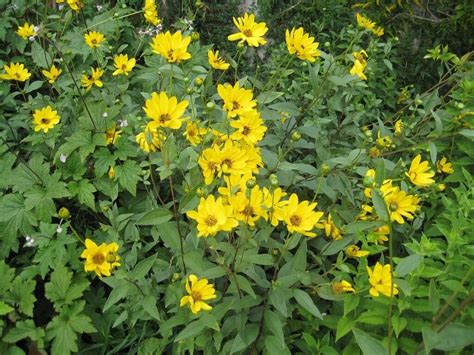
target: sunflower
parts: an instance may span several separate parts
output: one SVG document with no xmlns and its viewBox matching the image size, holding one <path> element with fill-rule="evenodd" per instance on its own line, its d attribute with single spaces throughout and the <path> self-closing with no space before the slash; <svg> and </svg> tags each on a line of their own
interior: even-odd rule
<svg viewBox="0 0 474 355">
<path fill-rule="evenodd" d="M 98 48 L 105 39 L 104 35 L 102 33 L 95 31 L 90 31 L 84 35 L 84 38 L 87 45 L 91 48 Z"/>
<path fill-rule="evenodd" d="M 47 78 L 49 83 L 52 84 L 53 84 L 62 72 L 62 70 L 55 67 L 54 63 L 50 68 L 49 70 L 42 70 L 42 74 Z"/>
<path fill-rule="evenodd" d="M 4 69 L 6 73 L 0 75 L 0 79 L 7 80 L 14 80 L 23 82 L 29 79 L 31 75 L 31 73 L 24 66 L 24 64 L 16 63 L 12 63 L 9 65 L 4 64 Z"/>
<path fill-rule="evenodd" d="M 231 139 L 239 141 L 240 140 L 244 141 L 245 143 L 253 145 L 257 143 L 262 140 L 267 129 L 262 120 L 259 114 L 256 110 L 252 110 L 247 113 L 243 114 L 238 120 L 231 122 L 232 127 L 238 130 L 231 135 Z"/>
<path fill-rule="evenodd" d="M 181 30 L 171 34 L 169 30 L 165 33 L 160 33 L 154 37 L 151 46 L 153 52 L 161 55 L 170 63 L 180 62 L 191 58 L 191 54 L 186 51 L 191 41 L 191 36 L 182 36 Z"/>
<path fill-rule="evenodd" d="M 253 98 L 253 94 L 252 90 L 241 88 L 240 87 L 237 81 L 234 86 L 227 84 L 219 84 L 217 89 L 219 96 L 223 99 L 224 103 L 223 109 L 224 108 L 230 118 L 247 113 L 253 109 L 256 105 L 256 102 Z"/>
<path fill-rule="evenodd" d="M 243 17 L 238 17 L 237 19 L 233 16 L 233 21 L 235 25 L 240 32 L 235 33 L 228 36 L 229 41 L 233 41 L 240 40 L 240 44 L 246 42 L 249 46 L 256 47 L 266 44 L 266 39 L 262 37 L 265 35 L 268 30 L 265 22 L 261 22 L 259 23 L 255 22 L 255 17 L 253 14 L 249 14 L 245 13 Z"/>
<path fill-rule="evenodd" d="M 314 62 L 316 57 L 320 56 L 320 52 L 318 49 L 319 43 L 314 41 L 314 37 L 310 37 L 309 33 L 305 33 L 303 28 L 301 27 L 297 29 L 294 28 L 290 31 L 286 29 L 285 35 L 288 52 L 292 55 L 296 55 L 299 59 L 303 60 L 307 60 L 310 62 Z"/>
<path fill-rule="evenodd" d="M 208 283 L 208 280 L 204 278 L 199 280 L 196 275 L 190 275 L 186 282 L 186 290 L 188 295 L 182 297 L 180 301 L 180 306 L 182 307 L 188 304 L 190 309 L 191 309 L 192 313 L 196 314 L 203 310 L 208 311 L 213 308 L 203 301 L 207 301 L 216 298 L 216 292 L 213 285 Z"/>
<path fill-rule="evenodd" d="M 208 50 L 208 61 L 211 66 L 213 69 L 222 70 L 226 70 L 229 68 L 230 64 L 224 61 L 219 55 L 219 51 L 216 51 Z"/>
<path fill-rule="evenodd" d="M 315 226 L 323 215 L 323 213 L 314 211 L 317 205 L 317 202 L 310 203 L 306 201 L 299 202 L 297 194 L 292 194 L 289 199 L 288 204 L 284 208 L 284 220 L 290 233 L 298 233 L 310 237 L 316 237 L 315 233 L 311 231 Z"/>
<path fill-rule="evenodd" d="M 164 92 L 156 93 L 158 92 L 153 92 L 150 99 L 147 99 L 144 107 L 143 108 L 148 117 L 153 120 L 151 124 L 154 127 L 164 127 L 174 129 L 178 129 L 181 127 L 183 120 L 183 115 L 189 103 L 187 100 L 179 102 L 175 96 L 168 97 L 168 95 Z"/>
<path fill-rule="evenodd" d="M 122 74 L 128 76 L 128 73 L 132 71 L 132 70 L 136 64 L 136 60 L 135 58 L 131 58 L 129 59 L 127 54 L 119 54 L 121 55 L 116 55 L 114 58 L 114 65 L 116 69 L 113 73 L 112 75 L 114 76 Z"/>
<path fill-rule="evenodd" d="M 25 22 L 23 26 L 19 26 L 16 32 L 17 34 L 25 40 L 29 39 L 28 38 L 36 35 L 35 26 L 32 24 L 28 24 L 28 22 Z"/>
<path fill-rule="evenodd" d="M 42 130 L 46 133 L 56 125 L 60 122 L 60 117 L 57 112 L 58 111 L 53 110 L 49 105 L 43 108 L 35 110 L 33 117 L 33 122 L 35 126 L 34 128 L 35 132 Z"/>
<path fill-rule="evenodd" d="M 421 156 L 419 153 L 413 160 L 410 166 L 409 170 L 406 174 L 414 185 L 420 187 L 426 187 L 431 185 L 435 182 L 432 178 L 436 175 L 431 169 L 429 165 L 428 161 L 421 161 Z"/>
</svg>

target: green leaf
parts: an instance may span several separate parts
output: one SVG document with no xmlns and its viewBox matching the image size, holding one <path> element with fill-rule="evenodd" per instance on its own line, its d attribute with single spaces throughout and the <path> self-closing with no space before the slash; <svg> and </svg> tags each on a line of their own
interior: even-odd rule
<svg viewBox="0 0 474 355">
<path fill-rule="evenodd" d="M 35 81 L 31 83 L 25 88 L 25 93 L 29 93 L 38 89 L 43 85 L 43 81 Z"/>
<path fill-rule="evenodd" d="M 339 240 L 331 241 L 333 242 L 328 242 L 321 252 L 321 255 L 327 256 L 329 255 L 333 255 L 344 249 L 345 247 L 351 243 L 352 243 L 353 239 L 352 237 L 346 237 L 344 238 Z"/>
<path fill-rule="evenodd" d="M 314 316 L 322 320 L 323 318 L 322 314 L 314 303 L 311 297 L 305 291 L 297 289 L 294 289 L 293 293 L 295 299 L 300 305 Z"/>
<path fill-rule="evenodd" d="M 353 329 L 355 322 L 353 319 L 346 317 L 340 317 L 337 324 L 336 333 L 336 342 L 350 331 Z"/>
<path fill-rule="evenodd" d="M 145 213 L 143 216 L 140 217 L 136 223 L 138 225 L 159 225 L 170 220 L 172 218 L 172 214 L 169 210 L 162 208 L 155 208 L 155 209 Z"/>
<path fill-rule="evenodd" d="M 385 221 L 389 221 L 389 218 L 386 204 L 384 199 L 379 189 L 372 189 L 372 200 L 375 210 L 377 214 L 381 219 Z"/>
<path fill-rule="evenodd" d="M 271 304 L 285 317 L 289 316 L 288 315 L 287 307 L 285 294 L 283 290 L 279 288 L 273 288 L 269 294 L 269 299 Z"/>
<path fill-rule="evenodd" d="M 273 258 L 271 255 L 267 254 L 244 254 L 243 258 L 244 260 L 253 264 L 262 265 L 273 265 Z"/>
<path fill-rule="evenodd" d="M 13 282 L 10 289 L 10 295 L 12 299 L 18 306 L 20 311 L 26 315 L 32 317 L 33 315 L 34 304 L 37 299 L 33 293 L 35 289 L 36 285 L 36 281 L 31 279 L 23 280 L 19 277 L 16 277 Z"/>
<path fill-rule="evenodd" d="M 1 262 L 0 260 L 0 296 L 2 296 L 10 289 L 15 273 L 15 269 L 11 268 L 2 260 Z"/>
<path fill-rule="evenodd" d="M 45 68 L 49 68 L 52 63 L 52 61 L 51 57 L 48 52 L 43 49 L 40 44 L 39 41 L 33 41 L 31 49 L 32 61 L 40 67 Z"/>
<path fill-rule="evenodd" d="M 15 343 L 22 339 L 29 338 L 34 342 L 38 342 L 41 348 L 42 347 L 43 339 L 45 335 L 45 331 L 41 328 L 36 326 L 32 320 L 28 320 L 24 321 L 20 321 L 15 323 L 15 327 L 10 330 L 2 340 L 8 343 Z"/>
<path fill-rule="evenodd" d="M 138 263 L 130 274 L 131 277 L 136 280 L 140 280 L 143 279 L 153 266 L 156 260 L 157 256 L 156 254 L 155 254 L 143 260 Z"/>
<path fill-rule="evenodd" d="M 296 271 L 305 271 L 307 267 L 307 244 L 306 239 L 303 239 L 298 249 L 292 262 L 292 269 Z"/>
<path fill-rule="evenodd" d="M 62 309 L 60 314 L 54 317 L 47 325 L 47 339 L 54 339 L 52 343 L 52 353 L 55 354 L 67 355 L 78 351 L 77 342 L 77 334 L 86 333 L 92 333 L 96 331 L 91 322 L 91 319 L 87 316 L 82 314 L 85 302 L 79 302 L 71 306 L 67 306 Z"/>
<path fill-rule="evenodd" d="M 141 169 L 135 161 L 131 160 L 126 160 L 122 165 L 118 165 L 115 167 L 116 175 L 120 185 L 127 190 L 135 197 L 136 191 L 136 186 L 140 176 L 141 176 Z"/>
<path fill-rule="evenodd" d="M 82 203 L 86 205 L 90 208 L 95 211 L 95 202 L 94 193 L 98 190 L 86 179 L 81 179 L 79 182 L 73 181 L 69 183 L 68 188 L 72 195 L 78 197 L 80 203 Z"/>
<path fill-rule="evenodd" d="M 89 281 L 84 281 L 72 280 L 73 272 L 68 272 L 66 267 L 59 264 L 51 274 L 51 281 L 45 284 L 45 294 L 48 299 L 53 302 L 56 310 L 59 310 L 62 306 L 72 304 L 74 300 L 78 299 L 82 296 L 84 291 L 89 285 Z"/>
<path fill-rule="evenodd" d="M 474 333 L 471 327 L 455 323 L 451 323 L 438 333 L 434 331 L 431 327 L 427 326 L 422 329 L 422 333 L 426 351 L 428 353 L 433 349 L 435 349 L 451 353 L 459 351 L 468 346 L 474 343 Z"/>
<path fill-rule="evenodd" d="M 422 262 L 423 260 L 423 256 L 421 255 L 411 255 L 409 256 L 404 258 L 399 261 L 396 267 L 394 272 L 397 277 L 403 277 L 407 275 L 417 268 Z"/>
<path fill-rule="evenodd" d="M 388 351 L 383 347 L 382 343 L 366 333 L 359 329 L 355 328 L 352 330 L 357 344 L 358 344 L 364 355 L 383 355 L 388 354 Z"/>
<path fill-rule="evenodd" d="M 14 310 L 15 309 L 2 301 L 0 301 L 0 316 L 6 315 L 7 314 Z"/>
<path fill-rule="evenodd" d="M 277 338 L 279 342 L 281 347 L 285 347 L 285 340 L 283 330 L 283 325 L 281 321 L 279 316 L 274 312 L 268 309 L 266 309 L 264 315 L 264 322 L 266 326 Z"/>
<path fill-rule="evenodd" d="M 174 341 L 175 342 L 179 342 L 188 338 L 193 337 L 194 337 L 200 334 L 204 327 L 204 325 L 198 320 L 197 320 L 188 324 L 176 337 Z"/>
<path fill-rule="evenodd" d="M 141 303 L 142 303 L 143 308 L 145 311 L 147 313 L 156 320 L 161 321 L 161 318 L 158 309 L 156 305 L 157 301 L 156 298 L 151 295 L 147 295 L 147 296 L 143 298 Z"/>
<path fill-rule="evenodd" d="M 114 287 L 106 301 L 103 308 L 103 312 L 105 312 L 111 307 L 115 304 L 122 299 L 127 297 L 130 288 L 128 284 L 126 282 L 125 284 L 121 284 L 115 287 Z"/>
<path fill-rule="evenodd" d="M 261 104 L 267 104 L 272 102 L 283 95 L 285 93 L 281 92 L 263 92 L 265 93 L 261 93 L 257 98 L 258 103 Z"/>
</svg>

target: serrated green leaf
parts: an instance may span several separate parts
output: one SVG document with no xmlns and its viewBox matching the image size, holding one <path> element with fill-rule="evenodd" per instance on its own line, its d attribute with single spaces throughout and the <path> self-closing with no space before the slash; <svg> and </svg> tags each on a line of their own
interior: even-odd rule
<svg viewBox="0 0 474 355">
<path fill-rule="evenodd" d="M 159 225 L 170 220 L 173 216 L 171 212 L 167 209 L 161 208 L 155 208 L 155 209 L 148 212 L 147 212 L 137 220 L 136 224 L 139 225 Z"/>
<path fill-rule="evenodd" d="M 79 281 L 75 280 L 72 283 L 72 272 L 68 272 L 66 267 L 59 264 L 51 274 L 50 282 L 45 284 L 45 294 L 48 299 L 54 303 L 55 309 L 59 310 L 62 306 L 70 304 L 75 300 L 81 297 L 84 290 L 88 287 L 89 283 L 86 281 Z"/>
<path fill-rule="evenodd" d="M 77 182 L 73 181 L 68 184 L 68 188 L 73 196 L 77 196 L 80 202 L 86 205 L 93 210 L 95 210 L 95 203 L 94 192 L 96 192 L 96 189 L 87 179 L 83 179 Z"/>
<path fill-rule="evenodd" d="M 116 175 L 120 185 L 127 190 L 133 195 L 135 196 L 136 192 L 136 186 L 138 181 L 141 174 L 141 169 L 135 161 L 131 160 L 126 160 L 122 165 L 118 165 L 115 167 Z"/>
</svg>

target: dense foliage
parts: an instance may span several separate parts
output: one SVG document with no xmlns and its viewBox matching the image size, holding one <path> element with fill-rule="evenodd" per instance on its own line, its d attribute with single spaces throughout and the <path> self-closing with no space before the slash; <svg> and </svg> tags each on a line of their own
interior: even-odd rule
<svg viewBox="0 0 474 355">
<path fill-rule="evenodd" d="M 415 77 L 408 77 L 400 68 L 400 39 L 374 14 L 375 2 L 351 8 L 346 1 L 314 2 L 341 15 L 319 22 L 294 16 L 286 24 L 270 22 L 272 3 L 264 0 L 256 13 L 240 13 L 234 1 L 227 4 L 235 13 L 219 11 L 221 4 L 202 1 L 126 1 L 108 2 L 73 0 L 41 2 L 0 0 L 0 65 L 0 139 L 0 345 L 0 353 L 103 354 L 125 353 L 286 354 L 387 354 L 472 353 L 474 341 L 473 245 L 472 240 L 474 202 L 474 72 L 471 52 L 453 52 L 442 43 L 424 52 Z M 311 2 L 299 1 L 286 10 L 304 13 Z M 424 85 L 400 85 L 419 77 L 431 77 Z M 419 5 L 398 1 L 404 9 Z"/>
</svg>

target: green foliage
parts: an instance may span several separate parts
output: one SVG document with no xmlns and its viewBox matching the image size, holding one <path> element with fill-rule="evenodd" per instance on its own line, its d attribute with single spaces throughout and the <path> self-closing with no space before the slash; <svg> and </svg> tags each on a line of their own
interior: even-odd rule
<svg viewBox="0 0 474 355">
<path fill-rule="evenodd" d="M 143 1 L 87 2 L 78 14 L 65 5 L 61 11 L 54 2 L 0 1 L 0 58 L 3 64 L 22 62 L 32 75 L 26 82 L 0 80 L 0 257 L 0 354 L 46 353 L 57 354 L 86 353 L 320 354 L 473 353 L 473 265 L 474 83 L 472 53 L 464 53 L 464 42 L 454 38 L 453 31 L 466 32 L 472 20 L 465 3 L 399 1 L 389 12 L 388 2 L 367 1 L 362 11 L 387 30 L 382 38 L 356 27 L 355 13 L 362 8 L 349 1 L 258 1 L 257 23 L 265 19 L 269 28 L 266 45 L 255 49 L 226 40 L 236 30 L 231 17 L 240 15 L 237 1 L 156 1 L 164 30 L 194 36 L 189 48 L 191 59 L 171 64 L 149 48 L 154 27 L 143 21 Z M 223 146 L 235 130 L 224 109 L 217 85 L 237 82 L 252 93 L 267 132 L 252 149 L 263 162 L 245 185 L 249 194 L 253 185 L 272 192 L 281 187 L 285 207 L 291 194 L 324 215 L 313 227 L 314 239 L 290 230 L 291 216 L 273 225 L 262 217 L 253 224 L 243 219 L 236 228 L 199 238 L 195 219 L 190 217 L 207 196 L 222 197 L 228 208 L 227 175 L 222 166 L 210 184 L 204 182 L 202 158 L 206 149 Z M 148 143 L 153 137 L 143 129 L 150 120 L 143 109 L 152 92 L 162 92 L 188 102 L 180 130 L 163 128 L 157 151 L 145 152 L 136 135 L 144 132 Z M 320 56 L 310 63 L 289 55 L 283 31 L 301 26 L 319 42 Z M 199 292 L 188 291 L 190 274 L 215 286 L 216 298 L 205 300 L 213 309 L 195 314 L 179 303 L 184 295 L 199 301 Z M 387 203 L 387 181 L 421 202 L 403 223 L 394 222 L 392 214 L 400 206 Z M 395 297 L 371 296 L 374 281 L 366 271 L 378 263 L 389 266 L 399 294 Z M 435 183 L 425 188 L 413 185 L 406 173 L 418 153 L 434 173 Z M 60 122 L 47 132 L 35 131 L 34 112 L 50 104 L 60 114 Z M 102 87 L 83 88 L 80 77 L 93 67 L 105 69 Z M 137 64 L 128 75 L 112 75 L 117 53 L 136 58 Z M 225 73 L 210 68 L 206 51 L 213 46 L 231 66 Z M 350 73 L 357 51 L 366 50 L 365 81 Z M 106 40 L 98 49 L 90 49 L 84 42 L 84 33 L 93 30 L 104 33 Z M 40 27 L 32 40 L 24 40 L 14 32 L 26 21 Z M 119 250 L 88 254 L 84 240 L 92 240 L 101 251 L 116 242 Z M 63 72 L 54 83 L 47 82 L 42 72 L 53 64 Z M 197 143 L 191 141 L 188 128 L 191 121 L 206 129 Z M 437 20 L 427 22 L 413 33 L 415 18 L 427 15 L 428 7 Z M 453 172 L 436 171 L 443 156 L 452 164 Z M 235 197 L 245 177 L 240 175 L 228 193 Z M 110 266 L 112 276 L 101 275 L 95 265 Z M 414 52 L 408 45 L 427 33 Z M 369 255 L 350 255 L 355 246 Z M 268 220 L 276 212 L 265 206 Z M 433 41 L 437 24 L 442 35 Z M 58 213 L 61 207 L 68 209 L 68 214 Z M 251 217 L 251 208 L 241 211 Z"/>
</svg>

